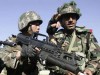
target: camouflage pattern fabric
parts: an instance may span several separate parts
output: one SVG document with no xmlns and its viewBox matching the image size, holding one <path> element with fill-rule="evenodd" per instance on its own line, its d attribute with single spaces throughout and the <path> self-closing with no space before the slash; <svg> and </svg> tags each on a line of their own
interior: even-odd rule
<svg viewBox="0 0 100 75">
<path fill-rule="evenodd" d="M 32 11 L 28 11 L 24 13 L 20 16 L 18 23 L 18 27 L 20 31 L 27 27 L 31 21 L 32 22 L 38 21 L 41 25 L 42 23 L 42 19 L 41 18 L 36 12 Z"/>
<path fill-rule="evenodd" d="M 60 13 L 61 16 L 57 19 L 60 19 L 63 15 L 68 14 L 76 14 L 77 15 L 77 19 L 79 19 L 81 15 L 80 10 L 80 9 L 76 7 L 78 5 L 73 1 L 72 1 L 68 3 L 64 3 L 62 6 L 58 7 L 57 11 L 59 15 Z"/>
<path fill-rule="evenodd" d="M 3 68 L 3 69 L 0 74 L 1 75 L 7 75 L 7 71 L 6 68 Z"/>
<path fill-rule="evenodd" d="M 100 51 L 98 51 L 96 45 L 94 45 L 98 43 L 97 42 L 93 40 L 95 39 L 92 33 L 90 34 L 89 45 L 89 50 L 87 50 L 87 37 L 86 39 L 88 31 L 90 33 L 89 29 L 87 29 L 84 27 L 80 27 L 76 26 L 75 35 L 76 37 L 74 42 L 72 46 L 71 47 L 71 51 L 69 52 L 75 52 L 77 56 L 78 55 L 82 57 L 82 60 L 81 61 L 77 61 L 77 63 L 79 66 L 79 67 L 82 71 L 86 68 L 87 68 L 94 72 L 96 71 L 97 63 L 96 62 L 100 61 Z M 74 40 L 72 38 L 75 36 L 73 34 L 69 36 L 70 35 L 67 35 L 65 31 L 62 29 L 61 29 L 59 30 L 54 34 L 53 38 L 51 38 L 51 42 L 52 42 L 62 47 L 62 49 L 66 50 L 68 53 L 69 47 L 70 46 L 72 41 Z M 88 63 L 88 65 L 85 64 Z M 99 48 L 100 50 L 100 47 Z"/>
<path fill-rule="evenodd" d="M 1 49 L 0 53 L 0 57 L 4 62 L 4 64 L 8 67 L 12 68 L 16 68 L 17 61 L 16 58 L 16 53 L 18 49 L 15 47 L 13 47 L 13 48 L 9 46 L 5 46 L 5 47 Z"/>
<path fill-rule="evenodd" d="M 17 45 L 18 46 L 13 47 L 6 45 L 4 45 L 3 48 L 0 49 L 0 59 L 4 62 L 5 66 L 3 70 L 1 71 L 1 75 L 7 75 L 7 73 L 6 66 L 7 68 L 16 69 L 19 62 L 20 61 L 16 59 L 16 55 L 17 51 L 20 51 L 21 49 L 21 47 Z M 9 37 L 6 41 L 13 42 L 15 42 L 16 39 L 14 35 L 11 36 L 13 37 Z"/>
</svg>

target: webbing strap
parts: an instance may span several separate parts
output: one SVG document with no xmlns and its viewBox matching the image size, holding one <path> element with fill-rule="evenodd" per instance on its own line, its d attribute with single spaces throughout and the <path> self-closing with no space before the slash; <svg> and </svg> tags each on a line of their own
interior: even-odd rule
<svg viewBox="0 0 100 75">
<path fill-rule="evenodd" d="M 72 48 L 76 39 L 76 37 L 75 30 L 72 35 L 73 35 L 71 42 L 68 49 L 68 53 L 70 53 L 73 48 Z"/>
</svg>

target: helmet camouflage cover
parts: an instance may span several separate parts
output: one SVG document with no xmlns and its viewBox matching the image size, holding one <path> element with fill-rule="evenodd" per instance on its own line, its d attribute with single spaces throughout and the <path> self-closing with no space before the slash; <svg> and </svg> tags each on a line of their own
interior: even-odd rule
<svg viewBox="0 0 100 75">
<path fill-rule="evenodd" d="M 24 13 L 20 16 L 18 23 L 18 27 L 20 31 L 27 27 L 30 22 L 38 21 L 41 25 L 42 23 L 41 17 L 35 12 L 33 11 L 29 11 Z"/>
<path fill-rule="evenodd" d="M 60 14 L 61 16 L 59 18 L 63 17 L 62 16 L 62 15 L 69 14 L 75 14 L 77 17 L 78 20 L 81 15 L 80 10 L 79 8 L 76 8 L 76 3 L 73 1 L 69 2 L 71 3 L 67 3 L 63 4 L 60 8 L 59 6 L 57 10 L 58 14 Z"/>
</svg>

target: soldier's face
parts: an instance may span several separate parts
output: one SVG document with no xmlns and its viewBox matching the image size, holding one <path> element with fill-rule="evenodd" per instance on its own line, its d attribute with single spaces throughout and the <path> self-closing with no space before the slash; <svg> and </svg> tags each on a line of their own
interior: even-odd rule
<svg viewBox="0 0 100 75">
<path fill-rule="evenodd" d="M 40 29 L 40 24 L 37 22 L 33 22 L 35 23 L 31 23 L 28 29 L 28 33 L 31 34 L 34 32 L 34 33 L 38 33 Z"/>
<path fill-rule="evenodd" d="M 62 22 L 61 22 L 64 27 L 65 28 L 69 30 L 75 29 L 75 28 L 77 21 L 76 16 L 71 14 L 72 15 L 66 15 L 62 18 Z"/>
<path fill-rule="evenodd" d="M 30 27 L 33 33 L 34 32 L 39 32 L 40 28 L 40 24 L 38 23 L 34 23 L 30 25 L 32 27 Z"/>
</svg>

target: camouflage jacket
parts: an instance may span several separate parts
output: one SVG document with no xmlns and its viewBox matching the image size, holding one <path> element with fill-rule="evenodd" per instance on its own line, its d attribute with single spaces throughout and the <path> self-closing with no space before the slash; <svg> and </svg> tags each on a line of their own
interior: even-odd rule
<svg viewBox="0 0 100 75">
<path fill-rule="evenodd" d="M 90 69 L 91 71 L 95 72 L 96 69 L 98 65 L 97 61 L 98 62 L 99 62 L 100 65 L 100 47 L 99 47 L 97 42 L 90 29 L 86 29 L 85 27 L 76 27 L 76 29 L 73 33 L 72 35 L 65 34 L 67 33 L 62 29 L 58 30 L 53 36 L 50 40 L 52 40 L 50 41 L 62 47 L 62 49 L 63 49 L 70 53 L 73 52 L 75 52 L 77 56 L 78 55 L 79 55 L 83 57 L 84 58 L 80 61 L 77 61 L 78 64 L 80 69 L 83 70 L 86 68 Z M 88 65 L 85 64 L 88 62 Z"/>
<path fill-rule="evenodd" d="M 4 62 L 5 66 L 11 68 L 15 69 L 16 68 L 19 61 L 16 59 L 16 55 L 17 51 L 20 51 L 21 49 L 22 48 L 18 45 L 17 45 L 13 47 L 6 45 L 4 45 L 3 48 L 0 49 L 0 57 L 3 62 Z M 16 41 L 16 37 L 12 36 L 13 37 L 9 37 L 6 41 L 11 42 L 15 42 Z"/>
</svg>

